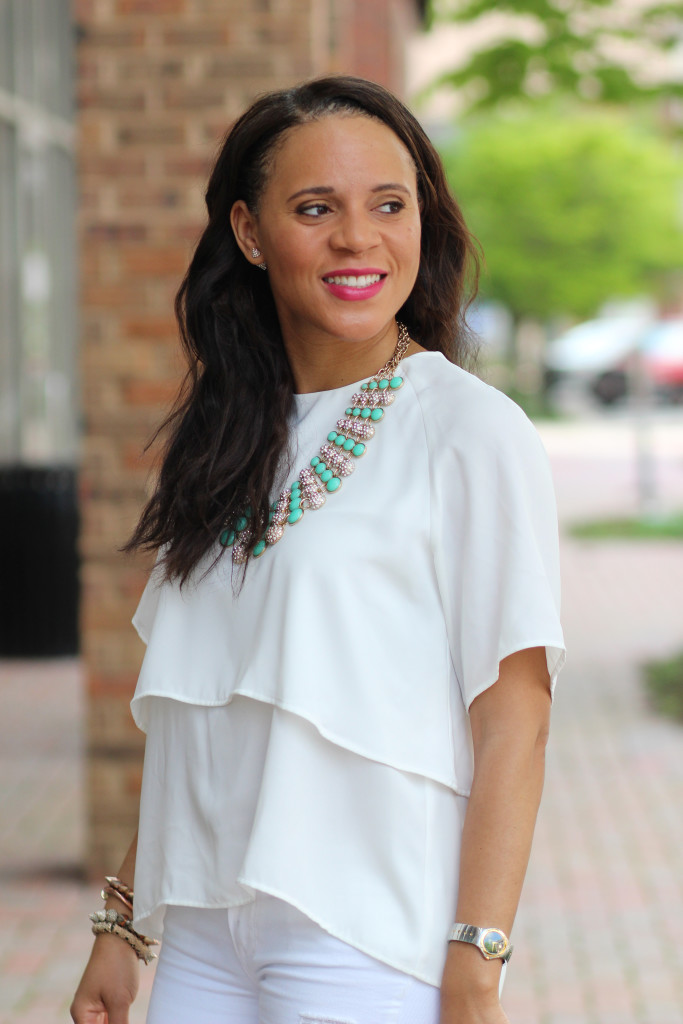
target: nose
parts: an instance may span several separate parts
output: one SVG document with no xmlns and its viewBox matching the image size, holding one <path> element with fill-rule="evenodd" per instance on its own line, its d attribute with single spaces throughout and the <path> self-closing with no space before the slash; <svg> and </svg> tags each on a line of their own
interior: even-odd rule
<svg viewBox="0 0 683 1024">
<path fill-rule="evenodd" d="M 380 236 L 377 225 L 373 223 L 371 216 L 364 210 L 353 210 L 349 209 L 340 214 L 329 242 L 333 248 L 359 254 L 375 247 L 380 241 Z"/>
</svg>

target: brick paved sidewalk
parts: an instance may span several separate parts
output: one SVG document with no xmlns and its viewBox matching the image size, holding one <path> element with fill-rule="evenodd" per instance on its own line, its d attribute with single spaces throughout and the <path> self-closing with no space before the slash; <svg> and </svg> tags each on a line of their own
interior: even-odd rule
<svg viewBox="0 0 683 1024">
<path fill-rule="evenodd" d="M 683 1024 L 683 729 L 649 714 L 638 686 L 638 662 L 683 646 L 682 586 L 683 544 L 595 544 L 567 540 L 563 541 L 564 621 L 571 657 L 558 686 L 546 786 L 533 855 L 514 936 L 515 948 L 504 999 L 513 1024 Z M 78 880 L 83 844 L 80 730 L 82 717 L 78 662 L 0 663 L 0 802 L 3 826 L 0 844 L 0 1024 L 54 1024 L 68 1020 L 68 1006 L 90 946 L 87 913 L 99 904 L 98 889 Z M 582 469 L 562 451 L 556 458 L 561 509 L 565 492 L 575 513 Z M 131 1024 L 142 1024 L 153 971 L 142 971 L 145 986 L 131 1016 Z M 601 479 L 627 481 L 623 472 L 600 474 L 593 462 L 587 471 L 596 489 Z M 591 495 L 606 508 L 610 501 Z"/>
<path fill-rule="evenodd" d="M 100 906 L 99 887 L 83 882 L 81 868 L 84 844 L 83 811 L 83 764 L 81 744 L 83 711 L 81 671 L 78 661 L 67 660 L 47 662 L 0 662 L 0 820 L 3 826 L 0 841 L 0 1024 L 55 1024 L 71 1020 L 67 1010 L 91 947 L 88 914 Z M 131 1024 L 142 1024 L 152 976 L 144 971 L 144 990 L 131 1018 Z"/>
<path fill-rule="evenodd" d="M 683 1024 L 683 944 L 680 939 L 683 916 L 683 728 L 652 715 L 645 706 L 635 665 L 643 660 L 683 646 L 683 626 L 680 595 L 683 576 L 683 545 L 592 545 L 564 542 L 565 631 L 571 658 L 558 685 L 546 785 L 529 872 L 515 930 L 516 950 L 508 977 L 505 1003 L 514 1024 Z"/>
</svg>

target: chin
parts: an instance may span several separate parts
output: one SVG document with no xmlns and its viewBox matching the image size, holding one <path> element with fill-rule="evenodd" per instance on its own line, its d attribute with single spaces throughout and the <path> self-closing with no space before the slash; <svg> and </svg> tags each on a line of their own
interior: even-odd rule
<svg viewBox="0 0 683 1024">
<path fill-rule="evenodd" d="M 349 310 L 335 319 L 334 325 L 331 333 L 347 340 L 360 342 L 379 335 L 389 327 L 395 319 L 395 314 L 387 312 L 377 313 Z"/>
</svg>

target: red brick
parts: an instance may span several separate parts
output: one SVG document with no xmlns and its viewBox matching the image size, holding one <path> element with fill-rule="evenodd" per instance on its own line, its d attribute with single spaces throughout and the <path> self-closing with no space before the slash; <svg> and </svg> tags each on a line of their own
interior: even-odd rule
<svg viewBox="0 0 683 1024">
<path fill-rule="evenodd" d="M 161 186 L 151 183 L 147 185 L 137 185 L 120 190 L 118 194 L 118 202 L 121 209 L 131 208 L 149 210 L 150 206 L 160 207 L 166 210 L 173 210 L 182 209 L 186 204 L 187 197 L 184 189 L 171 185 Z"/>
<path fill-rule="evenodd" d="M 91 56 L 87 55 L 82 50 L 78 57 L 78 62 L 77 77 L 81 88 L 85 85 L 98 80 L 101 68 L 101 64 Z"/>
<path fill-rule="evenodd" d="M 122 25 L 114 27 L 106 27 L 100 26 L 90 21 L 82 20 L 79 24 L 81 51 L 98 50 L 103 53 L 111 49 L 129 50 L 135 47 L 142 47 L 146 40 L 146 30 L 142 27 L 130 27 Z"/>
<path fill-rule="evenodd" d="M 135 82 L 139 80 L 148 83 L 156 83 L 162 79 L 175 80 L 184 78 L 187 67 L 187 61 L 181 58 L 174 58 L 150 59 L 149 55 L 143 51 L 116 62 L 116 79 L 121 82 Z"/>
<path fill-rule="evenodd" d="M 147 237 L 148 229 L 145 225 L 139 224 L 108 223 L 90 223 L 87 227 L 87 234 L 90 238 L 99 239 L 106 241 L 144 241 Z"/>
<path fill-rule="evenodd" d="M 260 50 L 246 54 L 233 53 L 225 56 L 217 55 L 206 61 L 205 73 L 208 78 L 226 78 L 233 79 L 237 76 L 253 79 L 273 74 L 274 69 L 278 62 L 276 53 Z"/>
<path fill-rule="evenodd" d="M 126 272 L 132 274 L 171 274 L 180 275 L 184 273 L 188 264 L 189 254 L 186 248 L 163 246 L 159 247 L 145 246 L 138 247 L 127 247 L 122 251 L 123 263 Z"/>
<path fill-rule="evenodd" d="M 170 176 L 193 177 L 203 182 L 210 170 L 213 164 L 213 155 L 206 154 L 202 156 L 195 156 L 188 154 L 186 155 L 169 157 L 165 159 L 164 164 L 165 173 Z"/>
<path fill-rule="evenodd" d="M 86 279 L 83 283 L 81 289 L 81 301 L 84 306 L 118 310 L 134 308 L 140 308 L 144 301 L 144 282 L 129 281 L 119 284 L 103 284 L 95 280 Z"/>
<path fill-rule="evenodd" d="M 141 469 L 148 471 L 157 461 L 154 453 L 149 449 L 146 451 L 140 448 L 136 442 L 124 443 L 123 458 L 125 468 L 130 470 Z"/>
<path fill-rule="evenodd" d="M 140 92 L 123 92 L 119 90 L 106 91 L 87 85 L 78 89 L 77 100 L 79 108 L 94 108 L 106 111 L 141 111 L 145 109 L 146 103 L 145 93 Z"/>
<path fill-rule="evenodd" d="M 87 687 L 90 694 L 95 694 L 101 697 L 116 698 L 134 691 L 137 680 L 137 673 L 123 673 L 105 676 L 91 671 L 87 677 Z"/>
<path fill-rule="evenodd" d="M 203 86 L 199 88 L 177 88 L 164 90 L 164 105 L 170 109 L 193 110 L 203 111 L 215 107 L 224 107 L 226 100 L 226 94 L 224 90 L 219 88 Z"/>
<path fill-rule="evenodd" d="M 123 391 L 127 402 L 131 404 L 144 405 L 156 405 L 161 406 L 170 404 L 175 397 L 178 389 L 178 383 L 171 381 L 149 381 L 131 380 L 125 384 Z"/>
<path fill-rule="evenodd" d="M 145 157 L 112 155 L 104 153 L 86 152 L 81 155 L 79 162 L 81 175 L 86 180 L 106 180 L 119 177 L 123 179 L 134 180 L 145 175 L 146 164 Z"/>
<path fill-rule="evenodd" d="M 119 144 L 123 146 L 139 145 L 144 146 L 151 146 L 182 145 L 186 140 L 185 126 L 181 124 L 166 124 L 160 123 L 151 116 L 138 124 L 131 123 L 120 126 L 116 132 L 116 138 Z"/>
<path fill-rule="evenodd" d="M 123 322 L 121 328 L 123 334 L 136 339 L 160 339 L 175 338 L 178 333 L 178 326 L 175 317 L 169 313 L 170 315 L 137 317 L 128 319 Z"/>
<path fill-rule="evenodd" d="M 92 110 L 89 115 L 84 114 L 80 122 L 78 136 L 78 147 L 81 153 L 95 152 L 100 150 L 102 143 L 103 126 L 99 117 L 92 117 Z"/>
<path fill-rule="evenodd" d="M 119 15 L 172 15 L 182 14 L 186 7 L 186 0 L 117 0 L 116 11 Z"/>
<path fill-rule="evenodd" d="M 199 222 L 198 220 L 196 223 L 180 225 L 171 232 L 172 238 L 178 241 L 183 241 L 187 243 L 194 249 L 205 227 L 205 221 Z"/>
<path fill-rule="evenodd" d="M 224 22 L 189 27 L 180 29 L 172 28 L 163 32 L 163 44 L 169 48 L 178 47 L 189 48 L 200 51 L 205 47 L 210 48 L 223 48 L 231 43 L 232 29 Z"/>
<path fill-rule="evenodd" d="M 82 20 L 94 20 L 95 16 L 95 0 L 72 0 L 72 14 L 77 24 Z"/>
</svg>

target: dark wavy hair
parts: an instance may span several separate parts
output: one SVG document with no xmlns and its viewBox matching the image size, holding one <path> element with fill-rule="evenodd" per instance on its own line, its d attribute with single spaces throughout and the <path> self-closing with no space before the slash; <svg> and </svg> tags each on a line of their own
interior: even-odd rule
<svg viewBox="0 0 683 1024">
<path fill-rule="evenodd" d="M 293 403 L 294 380 L 284 347 L 268 277 L 245 259 L 228 224 L 232 205 L 241 198 L 256 214 L 277 148 L 291 128 L 336 113 L 370 116 L 388 126 L 410 152 L 416 169 L 422 224 L 420 266 L 413 290 L 397 316 L 420 344 L 467 368 L 473 368 L 474 344 L 465 324 L 465 311 L 476 291 L 479 255 L 459 208 L 449 190 L 440 158 L 417 120 L 399 100 L 378 84 L 351 76 L 327 76 L 259 97 L 230 129 L 219 153 L 206 190 L 208 220 L 176 298 L 175 309 L 189 368 L 174 407 L 149 444 L 163 431 L 167 436 L 157 484 L 124 551 L 164 549 L 162 561 L 166 578 L 184 581 L 214 545 L 224 525 L 234 523 L 249 505 L 254 516 L 253 545 L 266 527 L 275 475 L 287 451 L 288 419 Z"/>
</svg>

